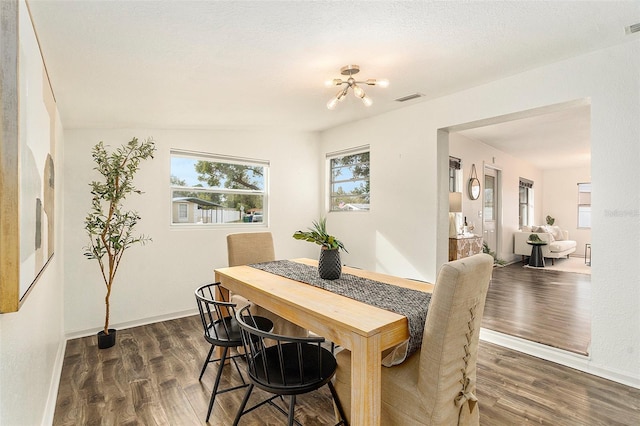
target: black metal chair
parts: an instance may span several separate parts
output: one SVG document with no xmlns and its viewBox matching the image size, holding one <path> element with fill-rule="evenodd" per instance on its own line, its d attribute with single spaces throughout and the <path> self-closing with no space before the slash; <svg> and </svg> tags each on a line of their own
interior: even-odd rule
<svg viewBox="0 0 640 426">
<path fill-rule="evenodd" d="M 250 383 L 234 422 L 235 426 L 243 415 L 265 404 L 269 403 L 288 417 L 288 425 L 301 424 L 294 419 L 296 396 L 316 390 L 327 384 L 329 388 L 341 419 L 338 425 L 347 425 L 347 421 L 331 380 L 336 372 L 337 364 L 333 353 L 321 346 L 325 339 L 321 337 L 288 337 L 261 330 L 255 316 L 254 317 L 246 306 L 236 314 L 237 322 L 241 328 L 244 351 L 246 355 L 247 367 Z M 274 395 L 248 409 L 244 409 L 255 386 Z M 284 395 L 290 395 L 288 412 L 272 401 Z"/>
<path fill-rule="evenodd" d="M 201 380 L 209 363 L 220 362 L 213 387 L 207 414 L 206 421 L 210 418 L 216 395 L 248 386 L 236 362 L 236 358 L 244 357 L 244 353 L 229 356 L 229 348 L 242 346 L 241 331 L 235 317 L 235 305 L 226 301 L 223 294 L 220 290 L 220 283 L 212 283 L 197 288 L 195 294 L 204 331 L 204 337 L 211 345 L 210 349 L 201 371 L 199 378 Z M 230 359 L 234 364 L 239 374 L 243 384 L 218 391 L 223 368 Z M 273 323 L 268 318 L 255 316 L 254 323 L 258 329 L 269 331 L 273 329 Z M 223 348 L 222 357 L 215 359 L 211 359 L 216 346 Z M 214 297 L 218 288 L 218 300 Z"/>
</svg>

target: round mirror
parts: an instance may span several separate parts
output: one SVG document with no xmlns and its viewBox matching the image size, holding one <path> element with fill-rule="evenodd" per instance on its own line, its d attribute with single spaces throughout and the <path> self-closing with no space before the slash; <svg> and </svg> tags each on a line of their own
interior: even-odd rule
<svg viewBox="0 0 640 426">
<path fill-rule="evenodd" d="M 469 180 L 468 187 L 468 192 L 470 199 L 475 200 L 479 199 L 480 191 L 481 189 L 479 180 L 476 178 L 472 178 Z"/>
</svg>

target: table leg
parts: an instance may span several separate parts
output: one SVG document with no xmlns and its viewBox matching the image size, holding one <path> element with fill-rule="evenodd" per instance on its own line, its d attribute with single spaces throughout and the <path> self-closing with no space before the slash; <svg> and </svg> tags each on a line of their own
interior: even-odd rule
<svg viewBox="0 0 640 426">
<path fill-rule="evenodd" d="M 371 426 L 380 425 L 381 407 L 381 347 L 379 334 L 368 337 L 358 336 L 354 339 L 351 360 L 351 425 L 356 426 L 366 425 Z"/>
</svg>

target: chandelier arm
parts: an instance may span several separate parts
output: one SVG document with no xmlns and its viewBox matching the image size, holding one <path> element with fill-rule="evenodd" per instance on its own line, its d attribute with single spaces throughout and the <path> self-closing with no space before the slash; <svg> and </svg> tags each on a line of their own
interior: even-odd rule
<svg viewBox="0 0 640 426">
<path fill-rule="evenodd" d="M 376 79 L 368 79 L 364 81 L 357 81 L 354 83 L 365 84 L 370 86 L 374 86 L 378 85 L 379 81 Z"/>
</svg>

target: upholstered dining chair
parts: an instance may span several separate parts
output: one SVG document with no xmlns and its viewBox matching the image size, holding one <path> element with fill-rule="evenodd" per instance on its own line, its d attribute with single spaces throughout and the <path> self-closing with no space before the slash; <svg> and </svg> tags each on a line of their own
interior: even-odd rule
<svg viewBox="0 0 640 426">
<path fill-rule="evenodd" d="M 401 364 L 390 368 L 382 367 L 381 386 L 381 425 L 479 425 L 479 409 L 476 396 L 476 365 L 480 327 L 493 264 L 493 257 L 484 253 L 472 256 L 444 264 L 439 271 L 426 319 L 421 350 L 417 351 Z M 337 354 L 338 366 L 335 382 L 335 387 L 345 412 L 350 414 L 350 351 L 344 350 Z"/>
<path fill-rule="evenodd" d="M 219 365 L 211 395 L 206 420 L 208 422 L 217 395 L 244 387 L 248 385 L 245 381 L 235 359 L 245 355 L 240 353 L 229 355 L 230 348 L 241 346 L 242 342 L 241 332 L 236 320 L 235 305 L 224 300 L 224 295 L 219 291 L 220 283 L 211 283 L 199 287 L 194 291 L 204 332 L 204 338 L 211 346 L 202 368 L 199 378 L 200 381 L 210 363 L 219 362 Z M 219 386 L 223 369 L 228 360 L 232 360 L 243 384 L 221 390 Z M 273 323 L 267 318 L 255 316 L 253 320 L 256 327 L 262 330 L 270 331 L 273 327 Z M 214 359 L 213 355 L 215 347 L 222 347 L 223 351 L 220 358 Z M 218 300 L 216 300 L 216 290 L 218 290 Z"/>
<path fill-rule="evenodd" d="M 294 417 L 295 412 L 296 396 L 317 390 L 326 385 L 328 386 L 340 417 L 338 424 L 345 425 L 345 416 L 331 381 L 335 373 L 337 365 L 334 355 L 322 345 L 324 337 L 303 337 L 285 336 L 261 330 L 250 311 L 250 307 L 246 306 L 236 314 L 236 320 L 240 327 L 250 383 L 233 423 L 236 426 L 243 415 L 265 404 L 270 404 L 288 417 L 288 425 L 300 424 Z M 247 409 L 247 403 L 255 386 L 273 395 Z M 273 402 L 273 399 L 289 396 L 288 410 Z"/>
<path fill-rule="evenodd" d="M 272 232 L 249 232 L 247 233 L 235 233 L 227 235 L 227 241 L 228 263 L 229 267 L 272 261 L 276 260 Z M 269 318 L 274 324 L 274 332 L 280 334 L 292 336 L 308 336 L 308 331 L 259 306 L 255 306 L 252 310 L 252 314 Z M 233 294 L 231 298 L 231 302 L 235 303 L 239 309 L 251 303 L 247 299 L 237 294 Z"/>
</svg>

